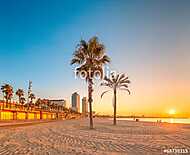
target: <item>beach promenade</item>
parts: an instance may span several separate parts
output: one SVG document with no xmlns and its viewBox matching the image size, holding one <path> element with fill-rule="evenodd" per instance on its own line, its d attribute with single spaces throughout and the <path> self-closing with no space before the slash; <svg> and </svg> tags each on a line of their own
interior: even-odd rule
<svg viewBox="0 0 190 155">
<path fill-rule="evenodd" d="M 0 127 L 0 154 L 4 155 L 7 154 L 20 154 L 18 155 L 27 154 L 47 155 L 72 154 L 79 154 L 83 155 L 98 154 L 106 155 L 114 154 L 145 155 L 154 155 L 167 154 L 164 150 L 176 148 L 179 149 L 188 149 L 190 152 L 190 125 L 186 125 L 162 123 L 137 122 L 129 121 L 119 121 L 117 126 L 112 126 L 112 120 L 108 119 L 96 118 L 95 121 L 95 129 L 89 131 L 88 124 L 88 119 L 71 120 L 57 121 L 24 126 L 16 126 Z"/>
</svg>

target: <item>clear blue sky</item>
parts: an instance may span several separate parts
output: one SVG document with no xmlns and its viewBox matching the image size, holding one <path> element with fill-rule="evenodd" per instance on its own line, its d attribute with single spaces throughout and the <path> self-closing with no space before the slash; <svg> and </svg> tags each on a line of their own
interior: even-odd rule
<svg viewBox="0 0 190 155">
<path fill-rule="evenodd" d="M 128 108 L 129 111 L 135 111 L 139 112 L 138 105 L 141 101 L 148 109 L 158 98 L 163 97 L 163 100 L 156 104 L 164 106 L 165 100 L 169 105 L 167 108 L 173 104 L 174 99 L 172 95 L 189 90 L 189 82 L 190 76 L 189 70 L 190 66 L 190 0 L 159 0 L 155 1 L 149 0 L 133 0 L 129 1 L 125 0 L 85 0 L 81 1 L 73 0 L 2 0 L 0 3 L 0 84 L 8 82 L 16 88 L 22 88 L 27 89 L 28 80 L 33 80 L 33 90 L 36 95 L 43 98 L 65 98 L 69 99 L 71 93 L 76 90 L 83 96 L 86 94 L 86 85 L 82 81 L 74 79 L 72 68 L 69 64 L 76 45 L 81 38 L 88 39 L 94 35 L 98 36 L 105 45 L 109 56 L 113 58 L 110 67 L 119 71 L 128 73 L 133 83 L 131 87 L 134 94 L 131 98 L 127 97 L 130 103 L 134 105 L 135 109 L 127 105 L 121 105 L 122 109 Z M 188 96 L 179 96 L 178 98 L 184 99 L 183 106 L 173 105 L 184 112 L 185 106 L 190 100 Z M 95 96 L 102 91 L 96 87 Z M 111 98 L 106 102 L 111 102 Z M 98 108 L 99 104 L 94 106 Z"/>
</svg>

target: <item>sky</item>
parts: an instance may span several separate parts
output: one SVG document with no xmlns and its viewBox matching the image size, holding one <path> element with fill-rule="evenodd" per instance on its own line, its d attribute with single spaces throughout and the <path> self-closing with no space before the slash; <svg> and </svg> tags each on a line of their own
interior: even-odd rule
<svg viewBox="0 0 190 155">
<path fill-rule="evenodd" d="M 77 45 L 81 39 L 87 40 L 94 36 L 98 36 L 99 40 L 106 46 L 106 53 L 110 56 L 112 61 L 107 67 L 120 73 L 126 73 L 131 80 L 130 89 L 132 93 L 129 97 L 127 93 L 120 91 L 118 97 L 118 107 L 117 111 L 119 115 L 166 116 L 169 110 L 174 109 L 177 116 L 190 116 L 190 70 L 190 1 L 186 0 L 159 0 L 155 1 L 147 0 L 85 0 L 81 1 L 77 0 L 2 0 L 0 3 L 0 85 L 7 83 L 11 84 L 15 89 L 22 88 L 27 92 L 28 82 L 31 79 L 33 83 L 33 91 L 37 97 L 53 99 L 58 99 L 62 98 L 66 99 L 68 104 L 70 103 L 71 94 L 76 91 L 83 97 L 87 95 L 87 86 L 84 80 L 74 77 L 74 67 L 69 65 L 73 53 Z M 93 107 L 96 112 L 102 114 L 113 114 L 112 99 L 112 93 L 105 95 L 101 101 L 100 96 L 105 89 L 100 87 L 100 82 L 96 81 L 94 89 L 94 100 Z M 15 101 L 18 98 L 14 97 Z M 0 98 L 2 98 L 1 92 Z"/>
</svg>

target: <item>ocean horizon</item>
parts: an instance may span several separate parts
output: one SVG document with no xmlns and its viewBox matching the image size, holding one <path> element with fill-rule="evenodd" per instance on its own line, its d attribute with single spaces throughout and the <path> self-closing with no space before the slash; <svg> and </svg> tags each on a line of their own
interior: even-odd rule
<svg viewBox="0 0 190 155">
<path fill-rule="evenodd" d="M 163 122 L 170 123 L 175 123 L 186 124 L 190 124 L 190 118 L 136 118 L 140 120 L 138 121 L 151 122 L 160 122 L 165 123 Z M 117 120 L 127 120 L 134 121 L 134 118 L 117 118 Z"/>
</svg>

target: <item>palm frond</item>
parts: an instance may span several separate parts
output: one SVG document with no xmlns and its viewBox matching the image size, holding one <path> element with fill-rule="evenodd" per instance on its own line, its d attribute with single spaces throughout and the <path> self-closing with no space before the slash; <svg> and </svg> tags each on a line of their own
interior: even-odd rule
<svg viewBox="0 0 190 155">
<path fill-rule="evenodd" d="M 124 77 L 125 79 L 125 74 L 121 74 L 118 80 L 119 81 L 121 81 Z"/>
<path fill-rule="evenodd" d="M 122 88 L 123 87 L 128 89 L 128 85 L 126 84 L 122 84 L 117 86 L 120 88 Z"/>
<path fill-rule="evenodd" d="M 103 82 L 99 85 L 101 86 L 110 87 L 108 88 L 113 88 L 113 85 L 110 83 L 107 82 Z"/>
<path fill-rule="evenodd" d="M 105 55 L 99 59 L 98 60 L 99 63 L 101 64 L 110 63 L 111 59 L 106 55 Z"/>
<path fill-rule="evenodd" d="M 112 82 L 113 83 L 117 84 L 116 83 L 116 79 L 118 75 L 114 72 L 111 73 L 111 78 L 110 79 Z"/>
<path fill-rule="evenodd" d="M 101 95 L 101 98 L 104 97 L 102 96 L 111 90 L 106 90 L 108 91 L 104 91 Z"/>
<path fill-rule="evenodd" d="M 120 81 L 120 84 L 130 84 L 131 83 L 130 80 L 124 80 Z"/>
<path fill-rule="evenodd" d="M 119 90 L 123 90 L 128 92 L 130 96 L 131 93 L 129 89 L 122 88 Z"/>
<path fill-rule="evenodd" d="M 115 81 L 114 81 L 117 85 L 118 81 L 118 80 L 120 76 L 118 73 L 115 77 Z"/>
<path fill-rule="evenodd" d="M 73 58 L 70 63 L 71 65 L 76 64 L 80 64 L 80 60 L 76 58 Z"/>
<path fill-rule="evenodd" d="M 103 57 L 104 53 L 105 53 L 105 49 L 104 45 L 99 43 L 98 45 L 97 43 L 93 50 L 94 54 L 94 57 L 98 59 Z"/>
<path fill-rule="evenodd" d="M 110 78 L 109 79 L 106 75 L 104 78 L 104 80 L 111 84 L 112 83 L 113 83 Z"/>
<path fill-rule="evenodd" d="M 120 81 L 121 83 L 125 83 L 125 81 L 128 81 L 129 77 L 124 77 L 124 78 L 120 79 Z M 129 81 L 129 82 L 131 82 Z M 127 82 L 126 83 L 127 83 Z"/>
<path fill-rule="evenodd" d="M 110 58 L 106 55 L 105 54 L 104 45 L 100 43 L 97 37 L 92 37 L 87 43 L 85 40 L 81 40 L 75 51 L 73 55 L 73 59 L 72 59 L 70 64 L 72 65 L 74 64 L 78 65 L 77 70 L 78 73 L 85 71 L 87 73 L 86 77 L 88 78 L 92 78 L 95 76 L 101 76 L 99 77 L 103 78 L 103 65 L 110 62 Z"/>
<path fill-rule="evenodd" d="M 88 43 L 84 40 L 81 40 L 79 46 L 78 44 L 79 48 L 82 47 L 85 49 L 89 48 L 88 47 Z"/>
</svg>

